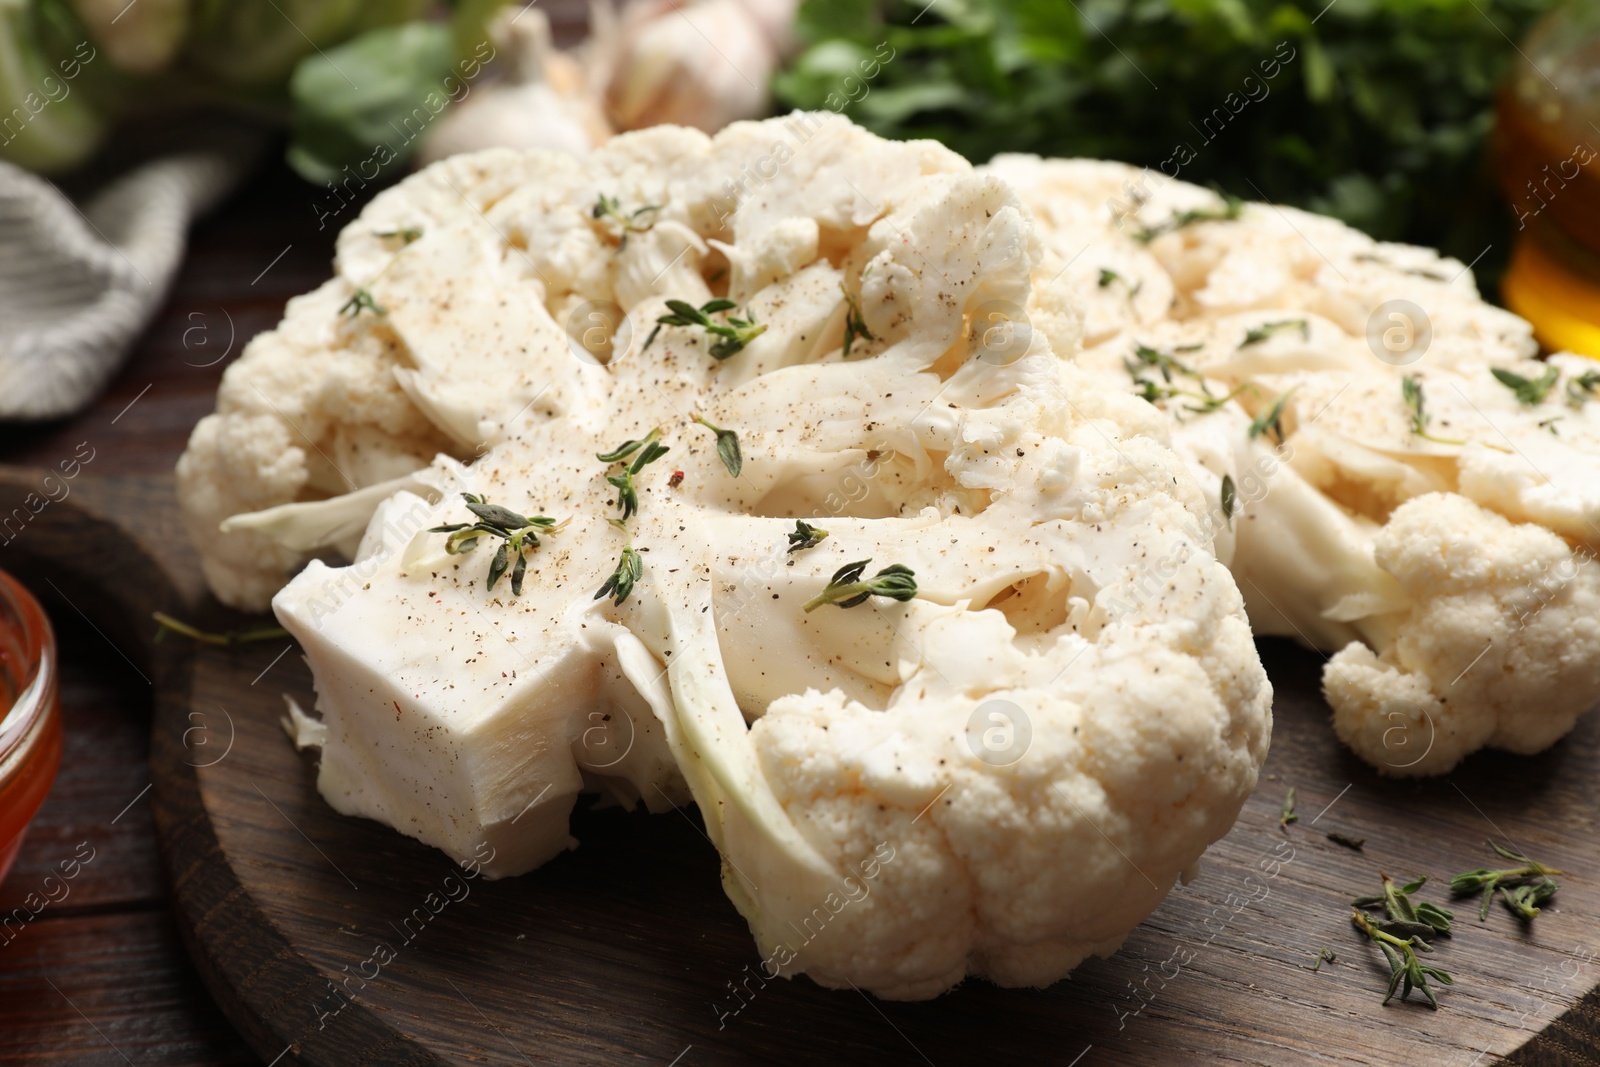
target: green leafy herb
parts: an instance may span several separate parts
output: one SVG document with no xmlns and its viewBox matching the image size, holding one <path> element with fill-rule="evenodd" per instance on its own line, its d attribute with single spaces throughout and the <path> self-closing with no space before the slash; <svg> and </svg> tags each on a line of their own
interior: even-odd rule
<svg viewBox="0 0 1600 1067">
<path fill-rule="evenodd" d="M 1304 340 L 1309 340 L 1309 324 L 1307 319 L 1298 319 L 1266 323 L 1248 330 L 1243 340 L 1238 347 L 1240 349 L 1267 341 L 1276 334 L 1286 330 L 1297 329 Z"/>
<path fill-rule="evenodd" d="M 152 613 L 152 618 L 159 624 L 154 640 L 160 642 L 169 631 L 201 643 L 222 647 L 235 648 L 248 643 L 286 638 L 290 636 L 287 630 L 277 626 L 256 627 L 218 633 L 205 631 L 160 611 Z"/>
<path fill-rule="evenodd" d="M 665 455 L 670 449 L 658 441 L 660 429 L 652 429 L 644 439 L 626 441 L 617 449 L 610 452 L 597 454 L 597 459 L 607 464 L 626 461 L 631 455 L 633 461 L 616 474 L 607 476 L 607 481 L 618 489 L 617 504 L 625 521 L 637 512 L 640 505 L 634 478 L 644 467 Z"/>
<path fill-rule="evenodd" d="M 625 210 L 618 199 L 601 193 L 591 210 L 592 217 L 606 226 L 609 231 L 618 238 L 618 250 L 624 248 L 629 234 L 648 232 L 654 224 L 654 220 L 642 225 L 639 220 L 641 216 L 659 213 L 661 205 L 648 205 L 629 211 Z"/>
<path fill-rule="evenodd" d="M 1499 893 L 1509 909 L 1522 918 L 1530 921 L 1539 914 L 1541 905 L 1550 899 L 1559 888 L 1559 884 L 1549 878 L 1531 884 L 1514 887 L 1500 886 Z"/>
<path fill-rule="evenodd" d="M 1133 360 L 1124 360 L 1125 367 L 1133 380 L 1138 395 L 1152 403 L 1171 398 L 1184 397 L 1195 402 L 1185 405 L 1184 410 L 1196 414 L 1206 414 L 1216 410 L 1245 391 L 1256 391 L 1254 385 L 1247 383 L 1239 386 L 1226 394 L 1214 394 L 1201 374 L 1174 357 L 1145 345 L 1136 344 Z M 1186 376 L 1198 384 L 1198 391 L 1174 384 L 1176 375 Z M 1163 380 L 1159 382 L 1145 376 L 1151 370 L 1158 372 Z M 1174 351 L 1193 351 L 1201 346 L 1185 346 Z"/>
<path fill-rule="evenodd" d="M 1337 957 L 1332 951 L 1325 947 L 1319 950 L 1314 964 L 1310 969 L 1313 973 L 1317 973 L 1324 962 L 1332 963 L 1337 962 Z"/>
<path fill-rule="evenodd" d="M 1098 282 L 1098 288 L 1107 288 L 1116 283 L 1121 283 L 1127 291 L 1127 295 L 1130 299 L 1138 294 L 1142 287 L 1142 282 L 1135 284 L 1130 284 L 1127 279 L 1115 271 L 1107 268 L 1100 268 Z"/>
<path fill-rule="evenodd" d="M 1530 379 L 1499 367 L 1491 368 L 1492 375 L 1502 384 L 1512 391 L 1519 402 L 1525 405 L 1536 405 L 1546 398 L 1559 379 L 1559 369 L 1551 365 L 1539 379 Z"/>
<path fill-rule="evenodd" d="M 819 544 L 829 535 L 827 531 L 797 519 L 795 530 L 786 535 L 790 544 L 787 553 L 792 553 L 814 547 Z"/>
<path fill-rule="evenodd" d="M 713 431 L 716 437 L 716 446 L 719 457 L 732 478 L 738 478 L 742 469 L 742 453 L 737 433 L 734 431 L 717 427 L 701 417 L 695 415 L 694 422 Z"/>
<path fill-rule="evenodd" d="M 1445 971 L 1420 963 L 1417 952 L 1432 952 L 1431 946 L 1419 936 L 1399 937 L 1382 929 L 1360 909 L 1352 907 L 1350 921 L 1381 949 L 1391 968 L 1391 976 L 1383 1004 L 1387 1004 L 1399 989 L 1402 1000 L 1406 999 L 1414 987 L 1421 992 L 1432 1008 L 1437 1009 L 1437 1000 L 1426 982 L 1430 976 L 1444 985 L 1453 985 L 1453 978 Z"/>
<path fill-rule="evenodd" d="M 625 544 L 620 556 L 617 567 L 593 598 L 598 600 L 611 595 L 616 606 L 621 606 L 630 596 L 637 582 L 643 577 L 643 563 L 641 555 L 629 544 Z M 620 520 L 611 520 L 613 524 L 626 531 Z"/>
<path fill-rule="evenodd" d="M 653 342 L 663 326 L 703 327 L 712 341 L 708 353 L 716 360 L 723 361 L 743 350 L 747 344 L 766 331 L 767 326 L 758 322 L 752 312 L 745 311 L 746 318 L 724 315 L 723 321 L 714 320 L 711 316 L 728 312 L 737 307 L 736 302 L 723 298 L 716 298 L 697 308 L 681 300 L 665 301 L 672 313 L 658 317 L 657 324 L 643 346 L 646 350 Z"/>
<path fill-rule="evenodd" d="M 403 245 L 408 245 L 421 238 L 423 232 L 420 228 L 408 227 L 392 230 L 375 232 L 374 236 L 385 240 L 399 239 Z"/>
<path fill-rule="evenodd" d="M 825 604 L 835 604 L 841 608 L 850 608 L 866 602 L 873 594 L 904 602 L 913 599 L 918 593 L 913 571 L 905 566 L 897 564 L 886 567 L 869 580 L 862 577 L 870 560 L 862 560 L 842 566 L 832 577 L 823 591 L 802 607 L 808 613 Z"/>
<path fill-rule="evenodd" d="M 1137 344 L 1134 354 L 1139 363 L 1146 367 L 1154 368 L 1160 372 L 1164 381 L 1172 382 L 1174 372 L 1192 377 L 1196 376 L 1196 372 L 1180 361 L 1149 346 Z M 1130 373 L 1137 377 L 1137 372 L 1132 364 L 1129 364 Z"/>
<path fill-rule="evenodd" d="M 1248 430 L 1248 438 L 1253 440 L 1265 433 L 1271 435 L 1280 445 L 1284 440 L 1281 422 L 1284 406 L 1294 389 L 1280 396 L 1252 421 Z"/>
<path fill-rule="evenodd" d="M 859 298 L 847 289 L 841 281 L 840 288 L 844 295 L 847 305 L 847 313 L 844 332 L 842 356 L 848 357 L 855 340 L 860 339 L 870 341 L 878 340 L 867 327 L 859 303 Z"/>
<path fill-rule="evenodd" d="M 1600 387 L 1600 371 L 1586 371 L 1582 374 L 1568 380 L 1566 387 L 1568 401 L 1574 408 L 1581 408 L 1587 400 L 1593 398 Z"/>
<path fill-rule="evenodd" d="M 1384 890 L 1380 895 L 1359 897 L 1350 903 L 1357 908 L 1382 907 L 1386 918 L 1377 921 L 1378 927 L 1393 935 L 1404 938 L 1415 937 L 1449 936 L 1453 913 L 1428 902 L 1413 903 L 1410 896 L 1420 890 L 1427 881 L 1425 876 L 1398 887 L 1387 874 L 1380 872 Z"/>
<path fill-rule="evenodd" d="M 364 309 L 380 316 L 387 314 L 387 310 L 376 302 L 370 292 L 364 288 L 358 288 L 347 302 L 339 308 L 339 313 L 355 319 Z"/>
<path fill-rule="evenodd" d="M 1336 831 L 1328 831 L 1326 835 L 1327 839 L 1342 846 L 1358 851 L 1362 849 L 1365 842 L 1364 838 L 1355 838 Z"/>
<path fill-rule="evenodd" d="M 512 595 L 520 595 L 526 571 L 528 553 L 540 545 L 540 534 L 549 535 L 555 533 L 561 525 L 554 519 L 543 515 L 525 516 L 470 493 L 463 493 L 463 497 L 477 521 L 443 525 L 429 529 L 429 533 L 447 533 L 446 550 L 450 555 L 471 552 L 483 536 L 503 539 L 490 561 L 486 587 L 490 591 L 510 569 Z"/>
<path fill-rule="evenodd" d="M 1228 529 L 1232 530 L 1232 519 L 1235 507 L 1236 497 L 1236 489 L 1235 484 L 1230 474 L 1225 474 L 1222 479 L 1220 489 L 1220 501 Z"/>
<path fill-rule="evenodd" d="M 1527 886 L 1546 883 L 1552 887 L 1535 902 L 1531 894 L 1521 898 L 1522 909 L 1509 893 L 1505 894 L 1508 907 L 1527 918 L 1531 918 L 1526 909 L 1538 910 L 1531 905 L 1548 899 L 1560 885 L 1550 880 L 1551 876 L 1563 874 L 1560 870 L 1548 867 L 1513 849 L 1503 847 L 1489 840 L 1487 845 L 1503 858 L 1511 861 L 1518 866 L 1502 869 L 1481 868 L 1456 875 L 1451 879 L 1451 892 L 1457 895 L 1465 895 L 1481 890 L 1480 922 L 1486 919 L 1490 902 L 1497 888 Z"/>
<path fill-rule="evenodd" d="M 1289 824 L 1298 821 L 1299 817 L 1295 810 L 1296 800 L 1296 788 L 1291 786 L 1287 791 L 1282 805 L 1280 817 L 1280 827 L 1286 831 Z"/>
<path fill-rule="evenodd" d="M 1410 374 L 1402 379 L 1402 399 L 1410 411 L 1411 432 L 1426 440 L 1449 445 L 1465 445 L 1465 441 L 1438 437 L 1426 432 L 1429 418 L 1426 413 L 1424 389 L 1421 379 Z"/>
<path fill-rule="evenodd" d="M 1130 235 L 1140 243 L 1148 243 L 1165 234 L 1173 232 L 1202 221 L 1234 221 L 1242 217 L 1243 201 L 1231 195 L 1224 195 L 1224 207 L 1217 209 L 1190 209 L 1175 214 L 1165 222 L 1153 226 L 1140 228 Z"/>
</svg>

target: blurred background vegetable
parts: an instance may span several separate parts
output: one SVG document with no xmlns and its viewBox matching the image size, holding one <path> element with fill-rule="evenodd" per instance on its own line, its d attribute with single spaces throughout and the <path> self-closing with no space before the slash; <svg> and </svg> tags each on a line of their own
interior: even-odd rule
<svg viewBox="0 0 1600 1067">
<path fill-rule="evenodd" d="M 979 162 L 1001 151 L 1108 158 L 1142 164 L 1249 199 L 1283 202 L 1336 216 L 1376 236 L 1437 246 L 1469 262 L 1495 242 L 1480 268 L 1504 254 L 1505 210 L 1493 193 L 1484 159 L 1496 85 L 1516 52 L 1512 44 L 1554 0 L 946 0 L 864 4 L 851 0 L 806 0 L 796 30 L 808 47 L 774 82 L 780 100 L 795 107 L 840 109 L 867 127 L 890 137 L 935 137 Z M 895 53 L 869 81 L 861 75 L 876 48 L 885 42 Z"/>
</svg>

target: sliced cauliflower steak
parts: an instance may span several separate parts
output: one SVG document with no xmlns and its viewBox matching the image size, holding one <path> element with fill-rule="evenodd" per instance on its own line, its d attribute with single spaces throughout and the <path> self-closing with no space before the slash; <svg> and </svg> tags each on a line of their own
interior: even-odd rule
<svg viewBox="0 0 1600 1067">
<path fill-rule="evenodd" d="M 733 125 L 714 138 L 670 128 L 623 135 L 582 161 L 537 156 L 480 220 L 507 244 L 476 238 L 453 247 L 438 292 L 467 293 L 472 278 L 507 270 L 539 295 L 532 309 L 442 298 L 426 306 L 437 338 L 462 314 L 485 336 L 512 321 L 545 353 L 544 312 L 614 300 L 630 316 L 601 359 L 569 355 L 540 394 L 541 363 L 486 351 L 484 452 L 468 464 L 444 455 L 379 507 L 351 567 L 312 562 L 273 601 L 312 663 L 326 735 L 318 787 L 338 810 L 379 819 L 461 859 L 494 845 L 490 875 L 521 873 L 568 847 L 567 818 L 577 792 L 596 787 L 658 808 L 692 795 L 724 860 L 724 887 L 751 926 L 770 971 L 900 998 L 931 997 L 971 974 L 1014 986 L 1057 981 L 1090 954 L 1110 954 L 1234 820 L 1267 753 L 1271 697 L 1235 586 L 1204 532 L 1205 495 L 1144 403 L 1072 364 L 1082 313 L 1065 299 L 1043 298 L 1033 327 L 993 359 L 981 309 L 998 302 L 1028 305 L 1043 249 L 1015 194 L 935 144 L 884 142 L 834 117 Z M 517 596 L 504 576 L 487 590 L 494 538 L 452 555 L 449 536 L 424 529 L 473 521 L 465 495 L 560 524 L 542 525 Z M 655 321 L 725 295 L 737 303 L 707 319 L 756 323 L 730 353 L 712 330 Z M 838 590 L 838 571 L 861 561 L 864 580 L 898 564 L 915 575 L 911 599 Z M 429 236 L 366 264 L 372 298 L 396 316 L 404 261 Z M 590 212 L 600 195 L 656 209 L 648 226 L 621 239 Z M 461 380 L 407 393 L 450 426 L 472 407 Z M 409 331 L 369 312 L 343 324 L 328 307 L 326 328 Z M 666 455 L 638 449 L 616 463 L 598 457 L 656 432 Z M 367 212 L 390 211 L 431 169 L 380 198 Z M 730 204 L 727 175 L 763 176 Z M 498 392 L 540 399 L 502 417 Z M 740 464 L 712 426 L 737 435 Z"/>
<path fill-rule="evenodd" d="M 1107 385 L 1141 393 L 1167 412 L 1174 442 L 1209 494 L 1220 557 L 1231 562 L 1257 633 L 1288 635 L 1333 653 L 1323 680 L 1339 736 L 1382 772 L 1442 774 L 1480 746 L 1535 753 L 1561 737 L 1600 699 L 1600 631 L 1593 619 L 1600 588 L 1600 403 L 1600 364 L 1564 354 L 1536 363 L 1528 324 L 1479 300 L 1466 267 L 1426 250 L 1376 242 L 1330 219 L 1265 205 L 1229 206 L 1206 191 L 1114 164 L 1003 157 L 990 169 L 1015 184 L 1047 232 L 1046 275 L 1071 256 L 1077 260 L 1062 282 L 1093 293 L 1101 329 L 1087 338 L 1080 363 Z M 1153 314 L 1138 298 L 1149 291 L 1171 296 L 1170 310 Z M 1223 477 L 1230 479 L 1235 514 L 1222 507 Z M 1091 278 L 1096 264 L 1109 264 L 1117 279 Z"/>
</svg>

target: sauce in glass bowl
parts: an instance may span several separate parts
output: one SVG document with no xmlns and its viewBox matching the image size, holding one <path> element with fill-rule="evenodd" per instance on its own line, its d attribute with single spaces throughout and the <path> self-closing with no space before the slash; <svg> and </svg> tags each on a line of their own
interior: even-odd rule
<svg viewBox="0 0 1600 1067">
<path fill-rule="evenodd" d="M 4 879 L 21 844 L 24 833 L 43 802 L 55 778 L 60 759 L 62 742 L 58 705 L 57 655 L 54 634 L 40 605 L 9 575 L 0 571 L 0 880 Z"/>
</svg>

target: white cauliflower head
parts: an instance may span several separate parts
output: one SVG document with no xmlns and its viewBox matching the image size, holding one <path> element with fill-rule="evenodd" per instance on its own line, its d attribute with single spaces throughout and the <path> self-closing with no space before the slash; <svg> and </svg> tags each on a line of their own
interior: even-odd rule
<svg viewBox="0 0 1600 1067">
<path fill-rule="evenodd" d="M 495 848 L 489 874 L 520 873 L 570 845 L 566 819 L 577 793 L 591 787 L 660 807 L 692 794 L 724 859 L 724 887 L 752 926 L 769 970 L 904 998 L 932 996 L 972 973 L 1009 985 L 1043 985 L 1116 946 L 1237 816 L 1267 751 L 1271 698 L 1233 581 L 1213 554 L 1202 492 L 1144 403 L 1072 366 L 1081 314 L 1060 292 L 1032 294 L 1042 255 L 1036 230 L 1010 189 L 933 144 L 888 144 L 836 118 L 797 117 L 731 126 L 714 138 L 671 128 L 621 136 L 581 161 L 537 156 L 467 233 L 414 240 L 366 263 L 367 289 L 386 314 L 363 313 L 344 328 L 406 337 L 513 336 L 447 380 L 405 386 L 439 424 L 465 429 L 474 409 L 485 448 L 470 464 L 443 457 L 380 507 L 351 568 L 312 563 L 273 602 L 312 662 L 326 734 L 318 787 L 338 810 L 379 819 L 461 858 Z M 472 551 L 433 527 L 472 523 L 488 499 L 539 538 L 494 564 L 503 536 L 484 530 Z M 536 310 L 478 299 L 473 282 L 504 270 L 537 293 Z M 575 310 L 614 302 L 597 347 L 576 351 L 563 325 Z M 368 234 L 429 170 L 375 201 L 342 249 Z M 504 393 L 538 399 L 507 412 Z M 405 370 L 430 365 L 406 345 Z"/>
</svg>

